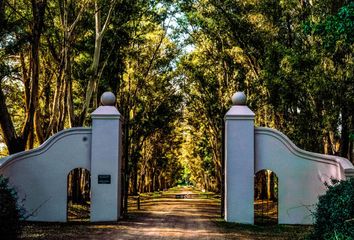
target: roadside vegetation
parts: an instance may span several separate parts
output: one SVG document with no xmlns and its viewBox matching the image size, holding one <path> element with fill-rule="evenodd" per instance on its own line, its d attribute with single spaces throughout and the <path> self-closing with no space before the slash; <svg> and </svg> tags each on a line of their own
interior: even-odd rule
<svg viewBox="0 0 354 240">
<path fill-rule="evenodd" d="M 269 0 L 21 0 L 0 0 L 0 157 L 37 147 L 54 134 L 67 128 L 91 125 L 90 113 L 100 105 L 100 95 L 109 90 L 117 97 L 116 107 L 121 114 L 122 134 L 123 214 L 128 217 L 137 213 L 131 202 L 131 196 L 141 196 L 142 205 L 148 199 L 160 200 L 163 190 L 182 184 L 192 185 L 207 192 L 215 192 L 217 197 L 210 199 L 208 193 L 199 193 L 202 199 L 223 203 L 224 176 L 223 145 L 224 117 L 231 104 L 231 95 L 237 91 L 244 91 L 248 97 L 247 104 L 256 114 L 255 125 L 275 128 L 286 134 L 296 145 L 305 150 L 345 157 L 354 163 L 354 2 L 350 0 L 291 0 L 287 1 Z M 76 230 L 78 235 L 103 226 L 88 224 L 36 224 L 28 223 L 22 236 L 26 239 L 43 239 L 56 233 L 64 239 L 73 238 Z M 84 171 L 76 170 L 72 178 L 78 182 L 69 186 L 69 200 L 73 207 L 69 209 L 72 216 L 87 216 L 89 205 L 89 179 Z M 294 226 L 251 227 L 225 224 L 216 220 L 217 225 L 232 235 L 232 227 L 252 238 L 252 231 L 266 237 L 292 238 L 285 231 L 300 237 L 312 227 Z M 260 207 L 266 202 L 275 207 L 277 187 L 267 189 L 266 196 L 257 195 Z M 276 178 L 267 171 L 260 177 L 276 184 Z M 254 188 L 263 189 L 265 185 L 258 182 Z M 86 195 L 81 199 L 76 193 L 84 191 Z M 349 217 L 344 224 L 353 223 Z M 9 225 L 17 229 L 17 222 Z M 75 204 L 86 204 L 84 209 Z M 120 229 L 119 223 L 111 226 Z"/>
<path fill-rule="evenodd" d="M 9 180 L 1 175 L 0 176 L 0 234 L 1 238 L 8 239 L 16 239 L 18 235 L 20 235 L 22 227 L 21 221 L 23 217 L 23 210 L 17 201 L 17 194 L 15 190 L 9 186 Z"/>
</svg>

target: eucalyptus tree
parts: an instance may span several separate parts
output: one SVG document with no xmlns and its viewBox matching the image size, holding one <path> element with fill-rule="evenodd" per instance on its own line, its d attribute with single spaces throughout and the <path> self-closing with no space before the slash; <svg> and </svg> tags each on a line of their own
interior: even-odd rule
<svg viewBox="0 0 354 240">
<path fill-rule="evenodd" d="M 110 16 L 114 13 L 114 22 L 110 21 L 112 17 L 107 17 L 106 28 L 99 30 L 99 24 L 95 27 L 93 2 L 84 0 L 80 1 L 60 0 L 58 1 L 2 1 L 1 18 L 5 26 L 1 33 L 2 45 L 1 45 L 3 64 L 2 89 L 15 87 L 15 82 L 20 82 L 20 87 L 13 91 L 1 91 L 1 124 L 4 138 L 10 153 L 17 152 L 41 143 L 51 135 L 67 127 L 82 125 L 87 115 L 86 110 L 83 118 L 81 109 L 85 102 L 86 89 L 92 81 L 90 69 L 87 65 L 99 64 L 95 68 L 101 76 L 113 51 L 121 52 L 123 47 L 127 45 L 124 38 L 117 38 L 110 32 L 125 33 L 125 24 L 130 18 L 131 8 L 138 12 L 136 4 L 128 4 L 124 1 L 117 3 L 113 2 L 106 7 L 105 2 L 99 2 L 105 7 L 99 8 L 101 16 Z M 96 60 L 100 57 L 95 53 L 95 42 L 99 41 L 104 44 L 96 44 L 105 59 L 103 63 Z M 110 33 L 111 41 L 102 41 L 103 33 Z M 14 114 L 23 116 L 24 120 L 14 118 Z M 95 32 L 101 36 L 95 41 Z M 120 66 L 119 71 L 123 71 L 124 66 Z M 22 130 L 16 126 L 22 125 Z M 110 79 L 114 78 L 113 74 Z"/>
<path fill-rule="evenodd" d="M 353 31 L 354 23 L 354 3 L 351 1 L 344 1 L 340 3 L 332 3 L 331 8 L 326 10 L 330 13 L 323 16 L 316 21 L 309 21 L 306 25 L 306 31 L 314 43 L 314 47 L 321 57 L 320 67 L 322 71 L 327 77 L 327 81 L 323 82 L 318 88 L 323 99 L 323 107 L 328 114 L 325 119 L 327 134 L 326 138 L 328 143 L 328 152 L 337 153 L 354 161 L 353 154 L 353 144 L 350 137 L 354 132 L 354 78 L 353 61 L 354 39 Z M 324 6 L 321 5 L 314 9 L 318 12 L 323 11 Z M 330 93 L 330 98 L 327 97 Z"/>
<path fill-rule="evenodd" d="M 348 141 L 353 127 L 353 89 L 352 59 L 353 46 L 351 34 L 353 9 L 351 1 L 286 1 L 261 0 L 237 1 L 199 0 L 197 1 L 179 1 L 178 4 L 186 19 L 185 31 L 194 47 L 191 52 L 182 58 L 179 66 L 185 94 L 188 124 L 193 128 L 203 132 L 207 139 L 207 144 L 203 143 L 202 138 L 198 138 L 198 133 L 191 132 L 192 136 L 200 140 L 192 141 L 195 151 L 194 160 L 197 164 L 208 163 L 211 156 L 218 172 L 217 164 L 222 163 L 221 154 L 221 135 L 216 137 L 215 132 L 221 132 L 223 115 L 230 104 L 229 100 L 234 90 L 244 90 L 248 96 L 248 104 L 256 113 L 256 125 L 274 127 L 286 133 L 299 146 L 308 150 L 342 155 L 349 158 L 352 146 Z M 192 172 L 192 177 L 203 183 L 202 173 Z M 220 154 L 210 155 L 210 149 Z"/>
<path fill-rule="evenodd" d="M 117 90 L 119 109 L 122 114 L 124 121 L 123 125 L 124 133 L 124 148 L 126 191 L 125 195 L 128 196 L 128 180 L 131 179 L 131 191 L 136 194 L 138 190 L 139 179 L 146 178 L 147 175 L 139 176 L 139 168 L 141 161 L 147 157 L 142 155 L 142 152 L 147 152 L 143 149 L 151 147 L 148 143 L 156 143 L 158 148 L 164 145 L 151 140 L 160 131 L 165 128 L 174 121 L 175 115 L 178 110 L 179 100 L 176 90 L 172 83 L 173 74 L 171 64 L 177 53 L 176 46 L 168 38 L 166 32 L 166 26 L 163 25 L 164 18 L 164 10 L 159 6 L 147 4 L 145 14 L 142 14 L 132 20 L 129 24 L 132 28 L 129 35 L 130 42 L 126 54 L 124 62 L 126 70 L 122 75 Z M 156 174 L 149 174 L 152 177 Z"/>
<path fill-rule="evenodd" d="M 180 5 L 197 34 L 201 36 L 207 46 L 217 46 L 206 52 L 211 60 L 214 56 L 215 66 L 226 58 L 230 59 L 223 68 L 215 68 L 214 72 L 225 73 L 234 66 L 234 75 L 223 82 L 234 82 L 234 86 L 247 92 L 249 97 L 251 108 L 255 110 L 257 114 L 256 124 L 261 125 L 276 127 L 289 135 L 297 144 L 306 149 L 314 151 L 337 153 L 337 151 L 328 151 L 325 146 L 331 145 L 334 149 L 338 142 L 328 143 L 323 134 L 338 135 L 348 137 L 348 133 L 338 134 L 338 129 L 344 123 L 350 121 L 351 117 L 336 110 L 336 106 L 345 104 L 352 105 L 351 98 L 342 99 L 341 104 L 335 99 L 345 90 L 350 97 L 351 81 L 346 79 L 344 72 L 350 77 L 350 67 L 346 70 L 339 67 L 337 72 L 327 70 L 331 61 L 336 66 L 350 66 L 352 49 L 352 44 L 345 43 L 346 47 L 342 44 L 343 39 L 337 38 L 331 51 L 326 50 L 326 38 L 324 34 L 316 36 L 305 30 L 308 22 L 318 23 L 338 13 L 343 19 L 346 15 L 346 21 L 330 21 L 338 27 L 331 32 L 343 32 L 342 37 L 346 34 L 345 30 L 351 23 L 352 9 L 344 6 L 351 1 L 287 1 L 289 2 L 268 0 L 256 1 L 234 1 L 200 0 L 198 1 L 181 1 Z M 200 51 L 201 47 L 197 43 L 195 51 Z M 196 42 L 192 34 L 192 41 Z M 340 56 L 338 52 L 345 53 Z M 330 53 L 335 54 L 329 58 Z M 199 75 L 193 78 L 198 79 Z"/>
<path fill-rule="evenodd" d="M 93 104 L 93 108 L 97 108 L 97 94 L 99 81 L 101 73 L 103 72 L 99 70 L 101 55 L 102 41 L 105 34 L 110 25 L 113 12 L 117 3 L 117 0 L 112 0 L 108 3 L 96 0 L 94 2 L 95 33 L 95 44 L 93 57 L 91 66 L 90 71 L 91 76 L 87 85 L 86 91 L 86 95 L 85 100 L 83 104 L 80 120 L 82 124 L 86 116 L 88 107 L 92 100 L 92 97 L 94 97 Z M 109 8 L 105 12 L 107 13 L 103 18 L 103 8 Z"/>
<path fill-rule="evenodd" d="M 35 137 L 35 133 L 38 128 L 39 124 L 38 108 L 39 102 L 38 98 L 40 71 L 40 41 L 44 28 L 44 19 L 47 2 L 46 0 L 33 0 L 28 2 L 17 1 L 19 2 L 2 1 L 1 6 L 1 19 L 4 27 L 1 33 L 1 57 L 3 61 L 2 68 L 3 69 L 1 79 L 2 85 L 5 78 L 9 78 L 21 79 L 24 87 L 24 105 L 25 111 L 24 120 L 21 124 L 23 129 L 16 131 L 6 103 L 5 95 L 2 86 L 0 95 L 1 115 L 0 122 L 6 144 L 10 153 L 14 153 L 25 149 L 28 142 L 29 147 L 33 147 Z M 18 74 L 17 63 L 22 69 L 22 74 Z M 14 71 L 5 71 L 11 69 Z"/>
</svg>

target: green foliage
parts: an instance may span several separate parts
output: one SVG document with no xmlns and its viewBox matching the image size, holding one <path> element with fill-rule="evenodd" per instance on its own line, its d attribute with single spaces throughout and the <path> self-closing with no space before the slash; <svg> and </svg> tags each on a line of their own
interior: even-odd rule
<svg viewBox="0 0 354 240">
<path fill-rule="evenodd" d="M 10 188 L 8 183 L 8 179 L 0 175 L 0 234 L 1 238 L 5 237 L 5 239 L 16 239 L 21 230 L 20 220 L 21 216 L 21 211 L 17 204 L 17 195 L 14 189 Z"/>
<path fill-rule="evenodd" d="M 353 127 L 354 85 L 353 74 L 353 1 L 278 1 L 268 0 L 254 1 L 187 0 L 178 2 L 190 27 L 184 26 L 185 32 L 191 37 L 185 42 L 193 44 L 194 50 L 182 57 L 179 65 L 184 80 L 187 108 L 190 113 L 197 112 L 194 127 L 208 123 L 220 132 L 223 121 L 218 121 L 228 107 L 230 98 L 237 89 L 247 92 L 249 106 L 256 114 L 256 125 L 276 128 L 288 135 L 299 147 L 311 151 L 340 155 L 347 157 L 350 152 L 349 133 Z M 206 130 L 207 135 L 213 150 L 221 151 L 220 138 L 213 137 L 213 131 Z"/>
<path fill-rule="evenodd" d="M 349 135 L 349 139 L 352 141 L 354 141 L 354 133 L 352 133 Z"/>
<path fill-rule="evenodd" d="M 36 21 L 33 17 L 31 1 L 5 1 L 0 1 L 0 20 L 4 23 L 0 31 L 0 89 L 5 96 L 1 109 L 1 116 L 9 116 L 6 121 L 1 117 L 3 140 L 10 139 L 6 144 L 16 146 L 20 143 L 23 148 L 13 148 L 13 152 L 33 147 L 64 128 L 89 124 L 89 112 L 98 107 L 100 94 L 105 91 L 112 91 L 117 97 L 117 106 L 122 116 L 123 142 L 126 179 L 132 182 L 130 191 L 150 191 L 175 185 L 180 178 L 208 190 L 219 191 L 222 186 L 222 146 L 223 118 L 231 103 L 231 95 L 238 90 L 245 91 L 248 97 L 248 105 L 256 114 L 256 125 L 276 128 L 284 132 L 300 147 L 312 151 L 348 156 L 353 150 L 352 135 L 354 112 L 353 12 L 354 6 L 353 1 L 320 0 L 316 1 L 234 0 L 146 0 L 46 1 L 44 25 L 38 44 L 40 54 L 39 65 L 38 93 L 32 92 L 33 74 L 32 33 L 32 27 Z M 101 26 L 109 15 L 111 8 L 112 14 L 101 40 L 101 47 L 95 51 L 98 42 L 95 15 L 101 19 Z M 32 95 L 37 101 L 35 121 L 27 121 Z M 92 97 L 86 97 L 87 89 L 92 89 Z M 93 78 L 94 74 L 93 65 L 97 66 L 97 78 Z M 94 61 L 99 51 L 100 57 L 94 65 Z M 95 9 L 95 1 L 99 6 L 99 11 Z M 26 129 L 31 132 L 25 136 Z M 87 111 L 82 110 L 87 104 Z"/>
<path fill-rule="evenodd" d="M 316 208 L 315 217 L 314 233 L 312 234 L 311 239 L 320 240 L 330 240 L 334 239 L 347 240 L 354 239 L 354 178 L 348 180 L 337 182 L 339 181 L 333 181 L 333 186 L 328 186 L 328 189 L 325 195 L 319 197 L 319 201 Z"/>
<path fill-rule="evenodd" d="M 338 13 L 336 15 L 328 16 L 325 20 L 313 25 L 312 27 L 314 34 L 318 35 L 323 36 L 323 40 L 325 48 L 331 48 L 336 47 L 337 41 L 342 41 L 347 44 L 354 44 L 354 31 L 353 33 L 354 25 L 354 2 L 352 2 L 346 5 L 339 9 Z M 311 27 L 305 29 L 307 30 L 311 29 Z"/>
</svg>

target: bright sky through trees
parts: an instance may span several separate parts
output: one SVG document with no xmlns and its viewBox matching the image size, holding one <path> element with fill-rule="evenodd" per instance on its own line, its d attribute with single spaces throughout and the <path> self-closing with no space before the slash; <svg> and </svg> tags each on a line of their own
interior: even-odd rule
<svg viewBox="0 0 354 240">
<path fill-rule="evenodd" d="M 235 91 L 246 91 L 250 108 L 256 112 L 256 125 L 276 128 L 286 134 L 300 147 L 311 151 L 339 155 L 353 160 L 354 102 L 353 30 L 354 2 L 347 0 L 339 1 L 329 0 L 303 1 L 247 0 L 243 1 L 229 0 L 163 0 L 155 1 L 135 0 L 78 0 L 43 0 L 19 1 L 2 0 L 0 4 L 0 115 L 1 135 L 0 155 L 4 156 L 35 147 L 57 132 L 70 127 L 90 125 L 90 114 L 99 104 L 99 96 L 105 91 L 112 91 L 117 97 L 117 106 L 122 115 L 124 173 L 131 193 L 157 190 L 185 181 L 209 190 L 220 191 L 222 180 L 222 140 L 223 118 L 231 103 L 230 98 Z"/>
</svg>

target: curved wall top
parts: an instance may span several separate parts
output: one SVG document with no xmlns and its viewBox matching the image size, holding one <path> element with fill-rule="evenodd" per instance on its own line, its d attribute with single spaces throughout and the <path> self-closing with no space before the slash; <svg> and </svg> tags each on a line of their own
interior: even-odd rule
<svg viewBox="0 0 354 240">
<path fill-rule="evenodd" d="M 256 127 L 255 130 L 255 135 L 267 135 L 277 139 L 284 144 L 290 152 L 299 157 L 305 160 L 322 162 L 322 163 L 335 165 L 340 167 L 340 171 L 335 177 L 340 178 L 344 178 L 344 171 L 348 169 L 354 169 L 353 164 L 347 159 L 342 157 L 331 155 L 322 154 L 311 152 L 301 149 L 294 144 L 286 135 L 279 131 L 274 129 L 263 127 Z"/>
<path fill-rule="evenodd" d="M 225 221 L 231 222 L 254 224 L 254 177 L 256 172 L 265 169 L 271 170 L 278 176 L 278 221 L 282 224 L 313 224 L 312 213 L 319 196 L 326 192 L 326 183 L 331 184 L 331 178 L 340 180 L 350 177 L 354 177 L 354 166 L 346 159 L 339 157 L 308 152 L 300 149 L 282 133 L 273 129 L 260 127 L 254 128 L 254 113 L 247 106 L 247 99 L 244 93 L 238 92 L 232 97 L 233 105 L 225 116 Z"/>
<path fill-rule="evenodd" d="M 7 156 L 3 158 L 0 158 L 0 169 L 3 169 L 17 161 L 18 161 L 31 157 L 43 154 L 45 152 L 50 148 L 58 141 L 65 137 L 70 135 L 85 134 L 91 134 L 91 128 L 78 127 L 76 128 L 65 129 L 51 136 L 42 144 L 38 147 L 27 151 L 24 151 Z M 85 139 L 88 140 L 90 139 Z"/>
<path fill-rule="evenodd" d="M 120 141 L 121 132 L 120 127 L 120 113 L 115 107 L 116 100 L 114 94 L 110 92 L 104 92 L 101 98 L 101 105 L 92 114 L 92 128 L 72 128 L 61 131 L 51 137 L 39 147 L 35 149 L 19 153 L 0 159 L 0 174 L 9 178 L 10 185 L 17 191 L 20 203 L 23 203 L 28 216 L 27 220 L 36 221 L 67 222 L 67 182 L 70 171 L 76 168 L 83 168 L 90 171 L 90 222 L 117 221 L 120 217 L 121 192 L 120 175 L 121 168 Z M 100 181 L 104 177 L 110 181 Z"/>
<path fill-rule="evenodd" d="M 295 145 L 291 140 L 282 133 L 273 129 L 260 127 L 255 129 L 255 172 L 265 169 L 271 170 L 277 174 L 279 181 L 279 223 L 290 224 L 311 224 L 313 221 L 311 214 L 319 195 L 325 194 L 326 189 L 325 182 L 330 183 L 331 178 L 338 179 L 345 179 L 345 169 L 353 169 L 353 165 L 346 159 L 340 157 L 314 153 L 302 150 Z"/>
<path fill-rule="evenodd" d="M 51 221 L 66 222 L 66 216 L 67 176 L 70 171 L 75 168 L 84 168 L 90 170 L 91 146 L 91 128 L 71 128 L 57 133 L 51 137 L 39 147 L 35 149 L 19 153 L 0 159 L 0 174 L 9 177 L 10 183 L 18 193 L 19 199 L 24 201 L 24 207 L 30 216 L 28 220 L 43 221 Z"/>
</svg>

